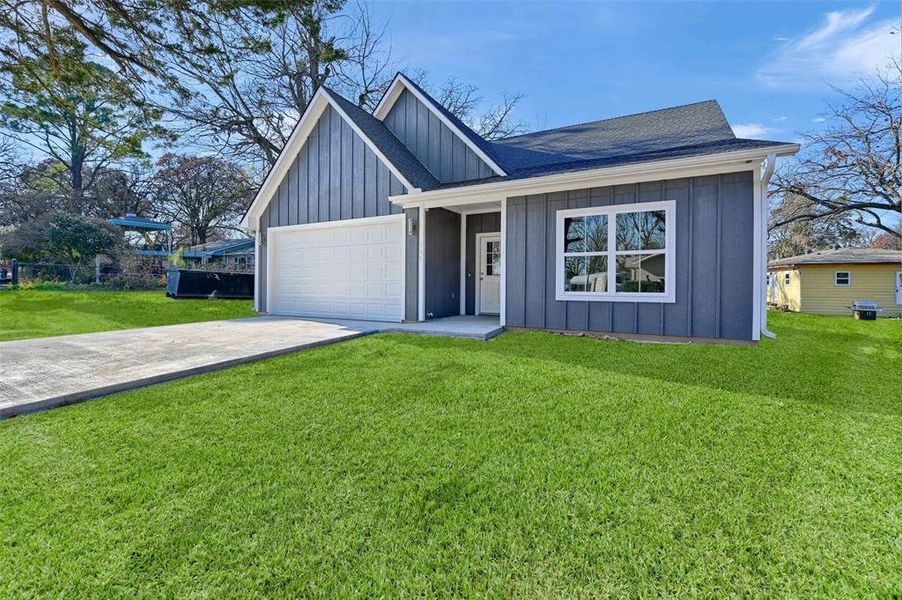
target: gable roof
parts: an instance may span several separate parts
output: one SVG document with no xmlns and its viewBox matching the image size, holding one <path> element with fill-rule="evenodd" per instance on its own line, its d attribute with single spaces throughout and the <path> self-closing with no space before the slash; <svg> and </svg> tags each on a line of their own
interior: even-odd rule
<svg viewBox="0 0 902 600">
<path fill-rule="evenodd" d="M 359 128 L 372 143 L 378 147 L 389 161 L 397 167 L 416 188 L 427 188 L 437 186 L 438 180 L 414 156 L 400 140 L 379 120 L 366 111 L 360 108 L 324 85 L 323 89 L 335 103 L 337 103 L 346 116 Z"/>
<path fill-rule="evenodd" d="M 490 183 L 521 180 L 549 175 L 563 174 L 616 167 L 625 167 L 642 163 L 653 163 L 683 159 L 699 158 L 726 153 L 737 153 L 737 159 L 751 160 L 755 157 L 747 156 L 750 151 L 762 157 L 774 149 L 780 156 L 797 151 L 797 146 L 772 141 L 743 139 L 735 139 L 675 148 L 670 148 L 638 154 L 606 156 L 600 158 L 549 164 L 515 170 L 508 176 L 442 184 L 422 191 L 441 190 L 458 187 L 475 186 Z"/>
<path fill-rule="evenodd" d="M 241 227 L 256 228 L 256 220 L 261 215 L 279 187 L 287 172 L 320 117 L 327 107 L 332 107 L 397 178 L 408 191 L 418 191 L 423 186 L 435 186 L 437 182 L 384 125 L 370 116 L 364 117 L 360 113 L 367 114 L 334 92 L 321 85 L 314 94 L 293 130 L 242 219 Z"/>
<path fill-rule="evenodd" d="M 771 267 L 802 265 L 809 264 L 877 264 L 886 263 L 902 265 L 902 251 L 873 248 L 839 248 L 779 259 L 770 262 Z"/>
<path fill-rule="evenodd" d="M 499 176 L 503 176 L 507 174 L 504 168 L 500 165 L 492 144 L 480 136 L 418 85 L 402 73 L 398 72 L 373 112 L 373 116 L 381 121 L 385 118 L 404 88 L 408 90 L 428 108 Z"/>
</svg>

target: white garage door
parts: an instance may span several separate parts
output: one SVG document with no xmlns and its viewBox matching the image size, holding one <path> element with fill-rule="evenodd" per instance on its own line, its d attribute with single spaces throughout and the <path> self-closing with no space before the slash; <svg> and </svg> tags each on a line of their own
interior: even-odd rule
<svg viewBox="0 0 902 600">
<path fill-rule="evenodd" d="M 269 296 L 268 312 L 275 314 L 388 321 L 401 321 L 404 317 L 404 266 L 405 222 L 403 214 L 380 217 L 270 229 L 268 258 Z"/>
</svg>

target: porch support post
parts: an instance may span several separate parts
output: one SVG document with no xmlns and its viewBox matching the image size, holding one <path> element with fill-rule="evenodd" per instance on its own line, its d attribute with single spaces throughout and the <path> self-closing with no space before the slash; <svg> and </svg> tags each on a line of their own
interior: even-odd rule
<svg viewBox="0 0 902 600">
<path fill-rule="evenodd" d="M 460 230 L 460 276 L 459 295 L 460 315 L 466 315 L 466 300 L 465 296 L 466 290 L 466 228 L 467 214 L 465 210 L 460 216 L 461 221 Z"/>
<path fill-rule="evenodd" d="M 503 328 L 506 324 L 506 291 L 507 269 L 507 243 L 506 239 L 507 225 L 507 198 L 501 199 L 501 210 L 500 214 L 501 226 L 500 241 L 501 259 L 501 268 L 502 274 L 500 285 L 500 306 L 499 325 Z"/>
<path fill-rule="evenodd" d="M 426 292 L 425 288 L 426 282 L 426 259 L 425 255 L 426 249 L 425 243 L 426 229 L 426 210 L 422 204 L 419 208 L 419 224 L 418 247 L 418 321 L 426 321 Z"/>
</svg>

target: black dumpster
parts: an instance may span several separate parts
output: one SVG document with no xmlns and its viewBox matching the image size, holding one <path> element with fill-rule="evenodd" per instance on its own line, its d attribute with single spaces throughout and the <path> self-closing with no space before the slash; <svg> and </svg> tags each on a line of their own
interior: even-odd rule
<svg viewBox="0 0 902 600">
<path fill-rule="evenodd" d="M 167 296 L 174 298 L 217 298 L 252 299 L 254 291 L 254 273 L 181 269 L 167 269 Z"/>
<path fill-rule="evenodd" d="M 857 320 L 876 320 L 878 312 L 883 310 L 876 302 L 869 300 L 857 300 L 849 307 L 853 313 L 853 317 Z"/>
</svg>

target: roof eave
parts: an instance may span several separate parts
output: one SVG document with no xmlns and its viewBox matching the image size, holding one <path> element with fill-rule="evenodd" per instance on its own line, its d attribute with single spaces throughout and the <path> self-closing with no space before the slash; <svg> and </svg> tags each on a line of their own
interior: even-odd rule
<svg viewBox="0 0 902 600">
<path fill-rule="evenodd" d="M 390 201 L 402 208 L 421 206 L 432 207 L 447 204 L 450 199 L 460 204 L 499 200 L 503 198 L 534 193 L 544 193 L 544 187 L 550 191 L 609 185 L 625 180 L 624 182 L 656 180 L 687 176 L 683 171 L 692 170 L 702 172 L 706 169 L 717 171 L 726 165 L 742 170 L 754 168 L 769 155 L 784 156 L 794 155 L 801 147 L 797 144 L 783 144 L 783 145 L 731 151 L 659 161 L 650 161 L 518 179 L 513 179 L 421 192 L 414 194 L 390 196 Z"/>
</svg>

